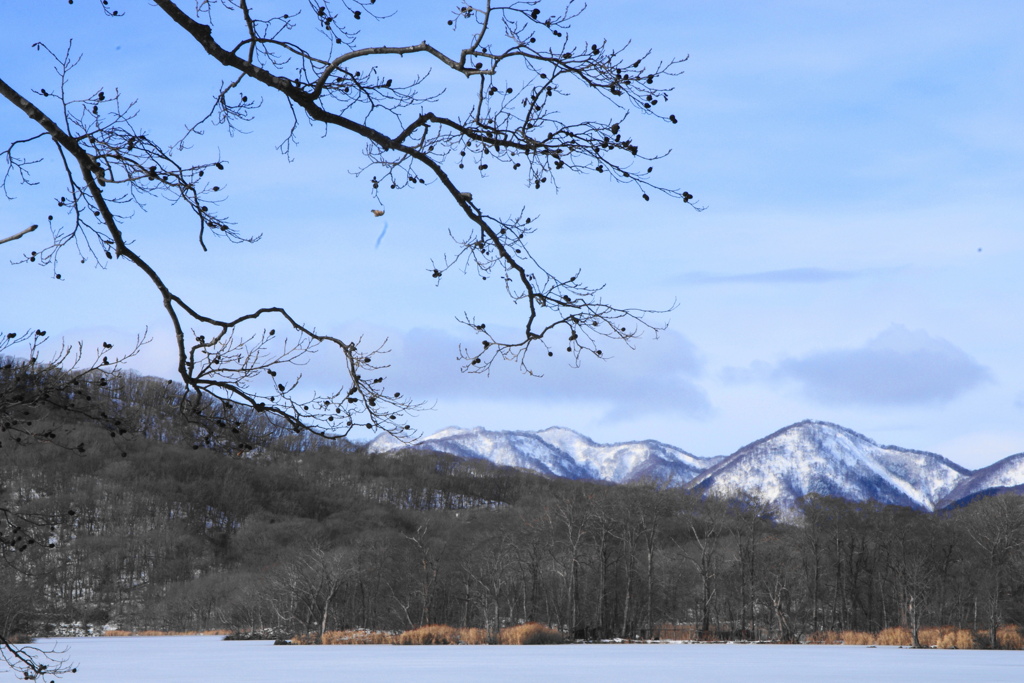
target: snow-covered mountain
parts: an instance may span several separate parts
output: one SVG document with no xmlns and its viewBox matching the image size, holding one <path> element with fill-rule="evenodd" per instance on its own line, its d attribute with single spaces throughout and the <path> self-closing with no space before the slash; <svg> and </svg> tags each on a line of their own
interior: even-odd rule
<svg viewBox="0 0 1024 683">
<path fill-rule="evenodd" d="M 725 495 L 745 493 L 778 505 L 781 510 L 794 510 L 799 498 L 811 493 L 834 496 L 856 501 L 870 500 L 931 510 L 971 473 L 967 470 L 937 454 L 879 445 L 865 436 L 831 423 L 815 421 L 805 421 L 790 426 L 743 448 L 695 478 L 689 485 L 695 488 Z"/>
<path fill-rule="evenodd" d="M 975 471 L 968 477 L 959 482 L 948 494 L 943 502 L 948 505 L 973 497 L 980 493 L 1003 488 L 1010 489 L 1024 485 L 1024 453 L 1019 453 L 1003 459 L 987 467 Z"/>
<path fill-rule="evenodd" d="M 523 468 L 564 478 L 601 480 L 621 483 L 645 479 L 652 479 L 673 486 L 683 485 L 722 458 L 699 458 L 678 448 L 652 440 L 612 444 L 599 444 L 570 429 L 554 427 L 537 432 L 517 431 L 490 431 L 482 428 L 464 429 L 452 427 L 416 441 L 412 448 L 445 452 L 463 457 L 487 459 L 497 464 Z M 369 446 L 372 451 L 386 451 L 401 447 L 400 442 L 389 437 L 378 437 Z"/>
<path fill-rule="evenodd" d="M 369 444 L 370 449 L 379 453 L 404 447 L 445 452 L 468 458 L 483 458 L 499 464 L 532 470 L 550 476 L 622 483 L 647 479 L 722 495 L 745 494 L 775 505 L 787 517 L 797 516 L 797 500 L 812 493 L 860 501 L 869 500 L 930 510 L 999 489 L 1024 491 L 1024 453 L 1013 455 L 974 473 L 934 453 L 880 445 L 863 435 L 833 423 L 808 420 L 789 426 L 744 447 L 727 457 L 700 458 L 673 446 L 652 440 L 602 445 L 570 429 L 555 426 L 541 431 L 490 431 L 479 427 L 474 429 L 448 428 L 408 446 L 385 434 Z"/>
</svg>

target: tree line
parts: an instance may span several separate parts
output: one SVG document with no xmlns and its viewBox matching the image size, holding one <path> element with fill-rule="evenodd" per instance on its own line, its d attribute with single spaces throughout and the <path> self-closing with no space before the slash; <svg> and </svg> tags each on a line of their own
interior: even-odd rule
<svg viewBox="0 0 1024 683">
<path fill-rule="evenodd" d="M 199 422 L 176 402 L 181 386 L 124 372 L 79 378 L 78 386 L 38 378 L 28 363 L 6 362 L 0 395 L 8 402 L 0 434 L 0 509 L 5 514 L 0 570 L 0 635 L 44 634 L 65 623 L 137 629 L 194 630 L 225 628 L 242 633 L 289 635 L 358 628 L 398 630 L 438 623 L 490 630 L 537 620 L 578 638 L 659 637 L 685 627 L 692 637 L 797 641 L 819 631 L 910 629 L 946 625 L 985 631 L 993 645 L 1000 625 L 1024 623 L 1024 500 L 1012 494 L 978 499 L 959 509 L 937 513 L 815 496 L 802 500 L 803 523 L 781 524 L 775 509 L 750 499 L 709 498 L 654 482 L 627 485 L 561 480 L 436 452 L 369 453 L 362 445 L 299 434 L 262 414 L 241 412 L 222 424 Z M 33 391 L 48 393 L 46 401 L 24 399 Z"/>
</svg>

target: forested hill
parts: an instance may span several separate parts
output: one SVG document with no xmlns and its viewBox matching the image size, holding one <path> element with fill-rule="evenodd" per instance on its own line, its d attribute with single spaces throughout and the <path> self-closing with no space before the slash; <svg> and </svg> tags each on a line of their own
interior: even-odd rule
<svg viewBox="0 0 1024 683">
<path fill-rule="evenodd" d="M 67 383 L 15 364 L 0 367 L 0 536 L 0 634 L 43 633 L 64 622 L 178 630 L 216 628 L 289 634 L 355 627 L 398 629 L 433 623 L 494 628 L 536 619 L 580 636 L 656 633 L 658 624 L 686 624 L 705 636 L 793 639 L 812 631 L 931 624 L 987 628 L 1024 619 L 1024 506 L 1018 496 L 997 496 L 942 514 L 816 497 L 803 502 L 807 523 L 801 527 L 777 523 L 774 510 L 750 501 L 701 498 L 690 492 L 640 483 L 624 485 L 557 479 L 440 453 L 405 451 L 374 454 L 351 444 L 300 437 L 253 413 L 206 423 L 178 410 L 176 385 L 126 374 Z"/>
<path fill-rule="evenodd" d="M 252 412 L 237 412 L 235 421 L 202 420 L 179 409 L 180 387 L 165 381 L 120 372 L 99 380 L 54 378 L 55 369 L 36 370 L 28 364 L 6 359 L 0 367 L 0 503 L 3 564 L 0 569 L 0 633 L 41 629 L 40 621 L 175 625 L 224 621 L 224 605 L 208 608 L 216 612 L 180 613 L 175 596 L 200 591 L 209 583 L 251 587 L 251 576 L 265 576 L 307 554 L 401 539 L 415 534 L 433 511 L 504 507 L 558 485 L 534 475 L 480 461 L 465 461 L 446 454 L 402 453 L 375 456 L 347 442 L 299 436 Z"/>
</svg>

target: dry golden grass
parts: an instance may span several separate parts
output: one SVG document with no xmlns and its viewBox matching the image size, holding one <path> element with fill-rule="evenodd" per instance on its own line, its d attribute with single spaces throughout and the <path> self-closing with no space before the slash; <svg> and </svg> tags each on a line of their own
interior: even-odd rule
<svg viewBox="0 0 1024 683">
<path fill-rule="evenodd" d="M 537 623 L 529 623 L 502 629 L 494 641 L 487 630 L 479 628 L 456 628 L 444 625 L 427 625 L 397 635 L 384 632 L 364 630 L 328 631 L 321 636 L 315 633 L 300 635 L 291 638 L 291 643 L 300 645 L 385 644 L 408 645 L 452 645 L 457 644 L 478 645 L 498 643 L 523 645 L 565 643 L 566 639 L 560 632 Z"/>
<path fill-rule="evenodd" d="M 563 634 L 556 630 L 535 622 L 524 624 L 503 629 L 499 633 L 499 643 L 510 645 L 526 645 L 559 644 L 567 642 Z"/>
<path fill-rule="evenodd" d="M 890 627 L 883 630 L 876 635 L 876 645 L 895 646 L 902 646 L 907 647 L 912 645 L 912 634 L 909 628 L 902 627 Z"/>
<path fill-rule="evenodd" d="M 843 644 L 848 645 L 875 645 L 877 644 L 875 635 L 869 632 L 857 631 L 842 631 L 840 635 Z"/>
<path fill-rule="evenodd" d="M 460 644 L 458 629 L 444 625 L 427 625 L 400 634 L 397 638 L 397 644 L 406 645 L 437 645 Z"/>
<path fill-rule="evenodd" d="M 978 649 L 979 645 L 974 633 L 966 629 L 953 629 L 940 636 L 936 643 L 936 647 L 940 649 Z"/>
<path fill-rule="evenodd" d="M 393 643 L 393 636 L 384 632 L 363 630 L 349 630 L 345 631 L 326 631 L 321 638 L 315 634 L 304 637 L 307 639 L 312 639 L 314 643 L 300 643 L 303 644 L 313 644 L 318 640 L 320 644 L 328 645 L 347 644 L 389 644 Z"/>
<path fill-rule="evenodd" d="M 149 630 L 133 631 L 118 629 L 101 632 L 103 636 L 123 637 L 126 636 L 170 636 L 193 635 L 212 635 L 223 636 L 230 635 L 232 631 L 225 629 L 215 629 L 200 631 L 181 631 Z"/>
<path fill-rule="evenodd" d="M 937 647 L 938 641 L 944 636 L 956 630 L 950 626 L 944 626 L 942 627 L 926 627 L 919 629 L 919 642 L 922 647 L 930 648 Z"/>
<path fill-rule="evenodd" d="M 840 633 L 826 631 L 809 634 L 804 642 L 810 644 L 882 645 L 908 647 L 912 645 L 912 634 L 910 629 L 902 627 L 886 628 L 877 634 L 860 631 L 844 631 Z M 987 632 L 974 632 L 968 629 L 957 629 L 951 626 L 924 627 L 919 630 L 918 637 L 921 646 L 927 648 L 956 649 L 981 649 L 987 646 L 988 640 Z M 1024 650 L 1024 630 L 1014 625 L 1004 625 L 997 630 L 997 645 L 1001 649 Z"/>
<path fill-rule="evenodd" d="M 494 641 L 487 630 L 478 628 L 457 628 L 444 625 L 428 625 L 399 634 L 368 630 L 328 631 L 322 637 L 318 634 L 299 635 L 290 640 L 295 644 L 401 644 L 405 645 L 478 644 L 524 645 L 543 644 L 559 644 L 568 642 L 563 633 L 538 623 L 532 622 L 502 629 Z M 887 628 L 877 634 L 861 631 L 821 631 L 809 634 L 803 641 L 808 644 L 883 645 L 909 647 L 912 642 L 911 630 L 901 627 Z M 947 649 L 982 649 L 987 642 L 987 634 L 945 626 L 941 627 L 926 627 L 919 630 L 920 646 Z M 1002 649 L 1024 650 L 1024 630 L 1015 625 L 1004 625 L 997 630 L 997 646 Z M 663 639 L 695 639 L 698 633 L 691 626 L 663 625 L 655 632 Z M 224 631 L 188 632 L 178 631 L 144 631 L 134 632 L 120 630 L 105 633 L 114 636 L 143 635 L 225 635 Z"/>
<path fill-rule="evenodd" d="M 1022 634 L 1020 627 L 1012 625 L 1005 625 L 997 629 L 997 645 L 1000 649 L 1019 650 L 1024 649 L 1024 634 Z"/>
<path fill-rule="evenodd" d="M 461 644 L 480 645 L 491 644 L 492 641 L 487 630 L 480 628 L 460 628 L 459 634 Z"/>
</svg>

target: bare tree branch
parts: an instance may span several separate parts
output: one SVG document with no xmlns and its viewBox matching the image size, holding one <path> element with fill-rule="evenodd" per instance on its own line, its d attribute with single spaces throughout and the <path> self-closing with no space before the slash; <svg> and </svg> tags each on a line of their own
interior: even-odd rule
<svg viewBox="0 0 1024 683">
<path fill-rule="evenodd" d="M 127 126 L 131 116 L 117 109 L 112 123 L 99 122 L 87 128 L 82 119 L 69 114 L 68 120 L 83 127 L 82 133 L 72 134 L 1 79 L 0 93 L 48 132 L 65 162 L 72 199 L 62 199 L 72 210 L 76 227 L 56 239 L 48 252 L 30 254 L 26 260 L 53 263 L 61 248 L 84 233 L 89 250 L 95 243 L 108 258 L 124 258 L 144 272 L 158 291 L 174 330 L 178 353 L 178 373 L 189 390 L 217 399 L 217 403 L 196 403 L 214 419 L 221 419 L 219 413 L 240 405 L 282 418 L 296 430 L 309 429 L 320 435 L 335 438 L 348 435 L 357 426 L 400 434 L 411 429 L 401 418 L 418 406 L 397 392 L 385 392 L 382 377 L 373 375 L 387 367 L 374 360 L 380 350 L 365 352 L 357 344 L 317 333 L 314 329 L 297 322 L 283 307 L 265 307 L 227 321 L 204 314 L 175 294 L 148 261 L 132 249 L 121 227 L 125 217 L 116 213 L 113 205 L 130 200 L 132 192 L 166 192 L 185 203 L 200 220 L 200 244 L 206 227 L 237 241 L 252 241 L 235 233 L 227 222 L 208 211 L 206 195 L 220 188 L 198 186 L 206 169 L 222 167 L 220 161 L 185 167 Z M 324 343 L 342 352 L 350 384 L 329 394 L 299 394 L 301 375 L 282 382 L 277 373 L 301 364 Z M 243 326 L 273 317 L 298 336 L 291 340 L 273 329 L 246 333 Z M 100 92 L 90 100 L 96 117 L 101 102 L 117 103 Z M 110 197 L 105 188 L 126 184 L 129 195 Z M 185 331 L 192 325 L 212 327 L 211 335 L 194 332 L 190 341 Z M 59 62 L 65 75 L 71 64 L 66 57 Z M 155 159 L 161 162 L 159 166 L 146 166 Z M 65 112 L 69 102 L 61 95 Z M 265 388 L 257 390 L 257 379 Z"/>
<path fill-rule="evenodd" d="M 15 234 L 5 238 L 0 238 L 0 244 L 14 241 L 34 231 L 38 228 L 38 224 L 33 224 L 27 228 Z"/>
<path fill-rule="evenodd" d="M 301 17 L 286 15 L 256 20 L 246 0 L 240 0 L 247 37 L 230 50 L 215 38 L 213 27 L 192 17 L 171 0 L 156 0 L 156 4 L 220 64 L 264 84 L 315 121 L 353 133 L 368 141 L 368 163 L 384 171 L 372 179 L 373 190 L 407 188 L 425 182 L 424 173 L 439 181 L 475 228 L 469 237 L 457 239 L 459 250 L 431 270 L 438 280 L 453 267 L 473 267 L 482 278 L 501 277 L 512 300 L 527 305 L 520 339 L 495 338 L 483 322 L 468 314 L 460 319 L 484 337 L 481 351 L 460 350 L 467 371 L 487 372 L 495 359 L 512 360 L 529 373 L 528 353 L 537 343 L 553 356 L 552 334 L 562 329 L 575 365 L 584 352 L 603 358 L 602 339 L 630 343 L 645 330 L 657 332 L 660 326 L 645 319 L 656 311 L 612 305 L 599 296 L 603 287 L 581 284 L 578 273 L 560 277 L 548 271 L 533 256 L 523 240 L 535 229 L 523 214 L 503 219 L 483 212 L 449 172 L 446 162 L 457 153 L 461 170 L 471 158 L 483 176 L 490 163 L 503 163 L 515 170 L 526 165 L 529 183 L 538 189 L 550 180 L 555 187 L 557 171 L 595 172 L 638 187 L 645 201 L 652 190 L 676 197 L 700 211 L 689 193 L 660 186 L 651 181 L 653 166 L 634 168 L 663 156 L 641 154 L 638 145 L 622 133 L 625 116 L 608 123 L 589 121 L 565 123 L 549 105 L 574 82 L 647 114 L 675 123 L 675 115 L 655 115 L 655 108 L 672 90 L 655 84 L 656 80 L 676 75 L 679 59 L 645 69 L 646 54 L 631 63 L 604 41 L 572 47 L 565 32 L 575 14 L 569 9 L 543 19 L 535 2 L 514 2 L 506 6 L 462 7 L 449 24 L 456 28 L 459 20 L 477 22 L 469 47 L 452 58 L 426 41 L 417 45 L 358 47 L 333 57 L 316 57 L 281 36 L 296 29 Z M 480 78 L 479 93 L 469 115 L 449 116 L 422 110 L 392 134 L 370 119 L 379 108 L 397 117 L 412 108 L 436 101 L 436 96 L 420 96 L 414 90 L 421 80 L 402 86 L 383 76 L 383 61 L 372 62 L 364 71 L 348 66 L 370 58 L 425 55 L 468 78 Z M 494 79 L 514 62 L 525 68 L 528 81 L 518 88 L 498 88 Z M 322 29 L 336 28 L 338 20 L 329 3 L 312 4 Z M 487 43 L 492 25 L 500 25 L 509 44 L 500 50 Z M 559 39 L 554 47 L 537 48 L 539 32 Z"/>
<path fill-rule="evenodd" d="M 303 120 L 365 142 L 364 165 L 355 172 L 371 175 L 371 194 L 383 205 L 383 194 L 436 182 L 466 219 L 467 231 L 455 231 L 455 250 L 435 261 L 428 271 L 439 282 L 452 268 L 499 281 L 521 315 L 517 333 L 501 333 L 469 311 L 458 318 L 480 336 L 480 348 L 460 348 L 465 371 L 487 373 L 496 359 L 511 361 L 530 374 L 537 353 L 553 356 L 563 345 L 573 365 L 587 355 L 604 358 L 608 342 L 630 346 L 645 332 L 657 333 L 664 325 L 651 315 L 662 311 L 620 305 L 606 299 L 603 286 L 585 283 L 580 272 L 555 273 L 527 245 L 539 222 L 523 208 L 491 210 L 478 205 L 459 173 L 486 179 L 492 165 L 523 173 L 527 188 L 557 188 L 563 174 L 594 174 L 632 188 L 646 201 L 655 191 L 701 210 L 689 192 L 656 183 L 654 164 L 668 152 L 644 150 L 628 133 L 632 115 L 649 116 L 673 125 L 677 117 L 664 111 L 685 57 L 653 64 L 650 55 L 612 46 L 605 40 L 571 41 L 569 31 L 582 9 L 569 2 L 553 13 L 543 13 L 540 0 L 523 0 L 458 7 L 447 24 L 464 48 L 448 52 L 431 40 L 405 45 L 362 44 L 358 21 L 388 21 L 371 0 L 310 0 L 308 12 L 263 13 L 245 0 L 208 0 L 191 7 L 172 0 L 153 0 L 158 9 L 226 72 L 209 108 L 188 124 L 183 138 L 168 146 L 135 125 L 140 109 L 116 91 L 73 96 L 69 75 L 78 62 L 69 49 L 60 56 L 39 42 L 33 47 L 57 61 L 58 87 L 36 90 L 37 101 L 0 79 L 0 94 L 44 131 L 13 143 L 0 155 L 8 164 L 4 181 L 28 183 L 37 156 L 22 151 L 52 142 L 68 184 L 57 204 L 67 219 L 48 217 L 53 242 L 21 260 L 54 267 L 63 248 L 74 245 L 83 261 L 124 259 L 143 272 L 158 292 L 175 336 L 178 375 L 208 418 L 222 420 L 236 407 L 250 408 L 327 437 L 345 436 L 358 426 L 409 434 L 404 416 L 420 405 L 384 388 L 382 348 L 360 349 L 360 343 L 322 334 L 277 305 L 223 317 L 212 314 L 181 296 L 134 246 L 130 234 L 132 211 L 154 200 L 180 206 L 194 223 L 202 250 L 212 234 L 236 242 L 255 242 L 219 213 L 222 188 L 210 179 L 225 166 L 219 154 L 202 160 L 192 146 L 208 125 L 225 125 L 230 133 L 252 119 L 266 97 L 286 103 L 295 118 L 279 148 L 290 156 Z M 300 369 L 317 350 L 339 354 L 346 377 L 341 386 L 323 394 L 306 392 Z M 589 93 L 607 108 L 589 107 L 571 116 L 558 110 L 559 101 Z M 448 94 L 431 68 L 466 78 L 470 90 Z M 123 22 L 123 14 L 103 6 L 108 16 Z M 252 97 L 242 92 L 243 84 L 260 92 Z"/>
</svg>

